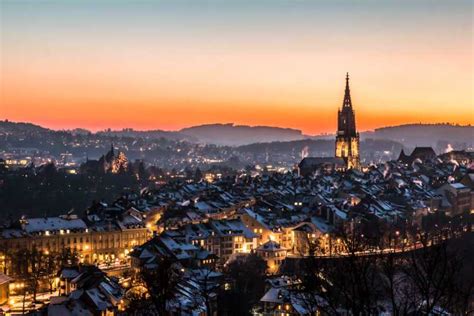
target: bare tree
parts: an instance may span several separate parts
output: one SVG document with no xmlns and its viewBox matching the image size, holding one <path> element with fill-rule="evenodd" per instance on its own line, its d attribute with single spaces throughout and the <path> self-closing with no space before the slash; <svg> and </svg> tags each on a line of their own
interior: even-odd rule
<svg viewBox="0 0 474 316">
<path fill-rule="evenodd" d="M 382 297 L 381 281 L 378 266 L 379 258 L 383 251 L 383 237 L 378 233 L 371 235 L 361 226 L 337 232 L 337 243 L 341 249 L 339 253 L 335 254 L 331 251 L 331 256 L 321 256 L 323 245 L 318 241 L 307 241 L 309 252 L 301 256 L 301 262 L 298 267 L 297 275 L 302 282 L 293 287 L 292 291 L 305 306 L 307 310 L 312 311 L 318 310 L 331 315 L 338 315 L 343 311 L 356 315 L 370 315 L 376 313 L 379 308 L 378 304 Z M 326 238 L 325 243 L 329 242 L 330 246 L 334 242 Z"/>
<path fill-rule="evenodd" d="M 29 253 L 29 268 L 27 280 L 27 284 L 32 292 L 33 298 L 33 302 L 35 302 L 39 285 L 39 281 L 44 273 L 44 256 L 42 252 L 36 248 L 33 248 Z"/>
<path fill-rule="evenodd" d="M 456 298 L 459 287 L 457 283 L 459 281 L 458 276 L 463 264 L 463 258 L 453 251 L 449 251 L 449 242 L 442 242 L 432 245 L 423 244 L 422 248 L 410 252 L 405 259 L 405 263 L 402 267 L 402 272 L 406 282 L 408 283 L 407 288 L 409 292 L 406 297 L 409 301 L 411 308 L 417 313 L 431 314 L 436 308 L 443 308 L 450 309 L 453 305 Z"/>
<path fill-rule="evenodd" d="M 265 281 L 265 273 L 267 268 L 266 261 L 253 253 L 233 261 L 224 268 L 224 276 L 231 289 L 225 290 L 220 292 L 219 302 L 219 315 L 249 315 L 253 306 L 258 303 L 260 298 L 264 295 Z"/>
<path fill-rule="evenodd" d="M 191 269 L 187 270 L 185 276 L 185 280 L 194 284 L 194 291 L 196 294 L 194 298 L 197 302 L 204 301 L 206 308 L 206 313 L 210 316 L 214 315 L 217 311 L 215 306 L 217 299 L 217 293 L 221 285 L 220 278 L 221 274 L 214 271 L 208 268 L 203 268 L 199 269 Z"/>
<path fill-rule="evenodd" d="M 386 295 L 390 301 L 391 311 L 394 315 L 405 315 L 409 313 L 420 314 L 431 314 L 441 309 L 456 314 L 464 314 L 468 312 L 468 301 L 473 299 L 474 267 L 465 264 L 472 260 L 465 256 L 471 254 L 471 247 L 465 243 L 473 242 L 473 238 L 469 235 L 459 240 L 453 239 L 442 240 L 437 231 L 425 232 L 415 231 L 412 236 L 416 236 L 414 244 L 404 251 L 385 254 L 380 257 L 379 267 L 383 277 Z"/>
<path fill-rule="evenodd" d="M 140 274 L 141 283 L 147 290 L 151 303 L 153 304 L 159 315 L 169 315 L 167 307 L 167 303 L 176 297 L 178 285 L 182 274 L 180 270 L 180 266 L 173 260 L 167 257 L 161 257 L 158 261 L 157 266 L 153 268 L 142 267 Z"/>
</svg>

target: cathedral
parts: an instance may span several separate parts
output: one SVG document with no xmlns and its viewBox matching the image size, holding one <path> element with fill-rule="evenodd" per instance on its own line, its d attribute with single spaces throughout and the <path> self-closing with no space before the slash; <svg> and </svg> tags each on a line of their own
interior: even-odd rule
<svg viewBox="0 0 474 316">
<path fill-rule="evenodd" d="M 81 164 L 80 168 L 80 172 L 84 174 L 90 173 L 95 174 L 114 173 L 114 174 L 126 172 L 130 170 L 130 164 L 124 152 L 120 151 L 117 153 L 115 153 L 114 147 L 115 146 L 111 145 L 110 151 L 105 154 L 101 156 L 99 160 L 91 160 L 87 159 L 85 163 Z"/>
<path fill-rule="evenodd" d="M 342 107 L 338 112 L 338 127 L 336 136 L 335 153 L 335 157 L 343 158 L 346 163 L 347 168 L 360 169 L 359 146 L 359 134 L 356 129 L 355 115 L 352 106 L 349 84 L 349 76 L 347 73 L 346 78 L 346 84 L 344 98 Z"/>
</svg>

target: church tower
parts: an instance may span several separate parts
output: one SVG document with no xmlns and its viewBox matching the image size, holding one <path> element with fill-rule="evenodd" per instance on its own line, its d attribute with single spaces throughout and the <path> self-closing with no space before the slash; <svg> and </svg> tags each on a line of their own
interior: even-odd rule
<svg viewBox="0 0 474 316">
<path fill-rule="evenodd" d="M 346 79 L 346 84 L 344 98 L 342 107 L 338 112 L 338 128 L 336 137 L 335 156 L 342 158 L 346 161 L 347 168 L 360 169 L 359 146 L 359 133 L 357 133 L 356 128 L 355 115 L 352 106 L 349 84 L 349 75 L 347 72 Z"/>
</svg>

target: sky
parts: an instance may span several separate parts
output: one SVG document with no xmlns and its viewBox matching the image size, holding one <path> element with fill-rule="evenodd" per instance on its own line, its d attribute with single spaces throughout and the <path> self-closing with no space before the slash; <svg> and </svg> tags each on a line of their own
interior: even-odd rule
<svg viewBox="0 0 474 316">
<path fill-rule="evenodd" d="M 151 129 L 173 130 L 194 125 L 210 123 L 229 123 L 288 127 L 300 129 L 307 134 L 333 133 L 336 129 L 337 108 L 342 104 L 346 72 L 350 73 L 352 99 L 359 131 L 388 125 L 447 122 L 474 125 L 473 78 L 473 4 L 470 0 L 328 1 L 277 0 L 151 1 L 74 0 L 52 1 L 32 0 L 10 1 L 0 0 L 0 119 L 31 122 L 55 129 L 82 127 L 93 130 L 130 127 L 140 130 Z"/>
</svg>

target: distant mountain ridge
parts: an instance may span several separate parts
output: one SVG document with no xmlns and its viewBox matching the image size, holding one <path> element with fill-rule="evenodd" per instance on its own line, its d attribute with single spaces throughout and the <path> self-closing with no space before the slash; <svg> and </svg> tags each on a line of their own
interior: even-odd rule
<svg viewBox="0 0 474 316">
<path fill-rule="evenodd" d="M 261 126 L 236 125 L 232 123 L 226 124 L 209 124 L 189 127 L 176 131 L 153 130 L 139 131 L 128 128 L 120 130 L 109 130 L 101 131 L 91 134 L 110 136 L 144 138 L 163 138 L 178 141 L 184 140 L 190 142 L 234 146 L 247 145 L 257 143 L 263 143 L 297 141 L 305 139 L 333 139 L 334 135 L 322 135 L 314 136 L 304 135 L 301 130 L 288 128 Z M 409 148 L 420 146 L 431 146 L 440 152 L 449 145 L 458 148 L 474 148 L 474 126 L 466 125 L 464 126 L 445 123 L 441 124 L 408 124 L 378 128 L 373 131 L 360 132 L 362 139 L 384 139 L 396 141 Z M 60 133 L 83 134 L 92 132 L 80 128 L 68 131 L 57 131 L 39 126 L 31 123 L 25 123 L 5 121 L 0 121 L 0 135 L 14 135 L 24 137 L 31 133 L 43 134 Z"/>
<path fill-rule="evenodd" d="M 17 132 L 24 133 L 38 132 L 43 133 L 54 133 L 55 131 L 32 123 L 20 122 L 13 122 L 6 120 L 4 121 L 0 121 L 0 133 L 2 134 L 19 133 Z"/>
<path fill-rule="evenodd" d="M 474 126 L 468 125 L 457 125 L 445 123 L 439 124 L 408 124 L 378 128 L 373 131 L 361 133 L 361 138 L 388 139 L 402 143 L 406 147 L 426 146 L 437 147 L 440 149 L 449 145 L 455 147 L 474 148 Z"/>
<path fill-rule="evenodd" d="M 126 137 L 145 138 L 153 139 L 164 138 L 174 140 L 185 140 L 193 142 L 199 142 L 199 139 L 190 135 L 186 135 L 177 131 L 152 130 L 140 131 L 135 130 L 130 128 L 126 128 L 121 130 L 111 130 L 99 131 L 95 134 L 101 135 Z"/>
<path fill-rule="evenodd" d="M 204 143 L 210 143 L 220 145 L 226 145 L 235 146 L 256 143 L 279 141 L 287 141 L 300 140 L 305 138 L 301 130 L 288 128 L 261 126 L 235 125 L 232 122 L 227 124 L 208 124 L 181 129 L 179 132 L 182 134 L 195 137 Z"/>
</svg>

